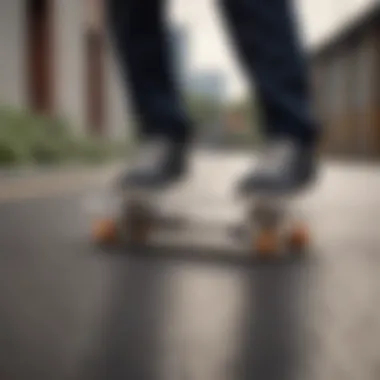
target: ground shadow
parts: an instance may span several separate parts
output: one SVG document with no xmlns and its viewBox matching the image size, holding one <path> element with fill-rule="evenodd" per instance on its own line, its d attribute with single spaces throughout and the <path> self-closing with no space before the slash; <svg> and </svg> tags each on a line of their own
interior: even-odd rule
<svg viewBox="0 0 380 380">
<path fill-rule="evenodd" d="M 304 369 L 307 352 L 308 297 L 310 289 L 311 271 L 310 262 L 295 261 L 290 265 L 286 266 L 266 267 L 257 268 L 248 280 L 249 288 L 247 302 L 246 322 L 243 331 L 241 354 L 239 356 L 239 373 L 235 380 L 261 379 L 270 380 L 291 380 L 299 378 L 300 374 Z"/>
<path fill-rule="evenodd" d="M 161 295 L 164 288 L 165 271 L 152 264 L 148 260 L 132 258 L 118 262 L 115 272 L 114 285 L 109 298 L 105 303 L 99 340 L 91 356 L 91 360 L 87 361 L 84 375 L 81 379 L 95 380 L 114 379 L 131 379 L 148 380 L 155 379 L 155 365 L 160 359 L 159 334 L 161 321 L 162 299 Z"/>
<path fill-rule="evenodd" d="M 115 256 L 119 262 L 117 278 L 106 311 L 96 359 L 91 362 L 91 376 L 86 375 L 86 380 L 117 379 L 161 380 L 157 371 L 162 359 L 162 332 L 168 310 L 164 298 L 168 291 L 166 277 L 172 267 L 182 263 L 203 267 L 203 265 L 229 267 L 246 279 L 245 302 L 243 321 L 235 321 L 232 323 L 243 323 L 241 336 L 238 340 L 240 344 L 237 350 L 231 376 L 226 378 L 231 380 L 274 379 L 293 380 L 303 361 L 300 342 L 305 333 L 304 313 L 306 309 L 305 297 L 309 288 L 309 278 L 310 264 L 309 260 L 291 259 L 269 262 L 254 262 L 260 265 L 247 265 L 251 260 L 231 257 L 231 253 L 217 254 L 206 250 L 202 252 L 190 249 L 182 251 L 138 251 L 128 252 L 117 250 L 113 252 L 126 256 Z M 223 368 L 226 363 L 219 363 Z M 211 378 L 207 380 L 221 380 Z"/>
</svg>

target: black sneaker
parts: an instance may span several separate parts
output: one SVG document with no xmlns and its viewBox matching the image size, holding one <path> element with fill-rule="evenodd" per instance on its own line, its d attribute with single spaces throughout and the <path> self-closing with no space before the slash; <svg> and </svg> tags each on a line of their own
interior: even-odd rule
<svg viewBox="0 0 380 380">
<path fill-rule="evenodd" d="M 258 160 L 256 168 L 252 169 L 238 184 L 237 188 L 239 195 L 245 196 L 256 192 L 267 193 L 282 194 L 295 193 L 304 189 L 312 182 L 315 177 L 316 167 L 316 153 L 312 148 L 288 139 L 270 141 L 268 145 L 264 147 L 263 151 Z"/>
<path fill-rule="evenodd" d="M 118 182 L 119 186 L 127 188 L 141 188 L 148 189 L 163 188 L 171 185 L 180 180 L 187 173 L 187 148 L 186 144 L 182 144 L 161 139 L 163 140 L 153 140 L 146 143 L 138 149 L 137 155 L 133 158 L 129 169 L 122 174 Z"/>
</svg>

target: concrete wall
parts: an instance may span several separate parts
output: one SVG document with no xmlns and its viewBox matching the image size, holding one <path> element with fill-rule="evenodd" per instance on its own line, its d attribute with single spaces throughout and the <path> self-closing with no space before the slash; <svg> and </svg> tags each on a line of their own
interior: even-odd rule
<svg viewBox="0 0 380 380">
<path fill-rule="evenodd" d="M 85 133 L 86 115 L 85 48 L 85 9 L 83 1 L 73 0 L 53 0 L 54 4 L 54 23 L 55 27 L 54 34 L 54 52 L 55 56 L 54 60 L 55 70 L 55 110 L 58 114 L 62 115 L 71 121 L 77 132 L 81 133 Z"/>
<path fill-rule="evenodd" d="M 5 104 L 19 107 L 23 107 L 27 105 L 26 70 L 26 53 L 25 28 L 26 24 L 25 0 L 1 0 L 0 3 L 0 97 L 0 104 Z"/>
<path fill-rule="evenodd" d="M 76 0 L 55 0 L 55 15 L 56 83 L 56 110 L 73 122 L 79 133 L 85 133 L 89 131 L 87 124 L 87 112 L 86 37 L 88 16 L 85 2 Z M 118 139 L 127 135 L 130 126 L 127 96 L 124 88 L 112 48 L 107 38 L 105 51 L 104 80 L 105 133 L 107 138 Z"/>
<path fill-rule="evenodd" d="M 76 132 L 83 134 L 89 130 L 86 125 L 87 120 L 86 45 L 86 10 L 84 1 L 74 0 L 52 0 L 52 9 L 53 85 L 53 112 L 69 120 Z M 28 107 L 27 80 L 27 61 L 26 0 L 0 0 L 0 105 L 5 104 L 17 107 Z M 118 139 L 128 135 L 130 128 L 130 114 L 128 104 L 128 99 L 112 47 L 107 39 L 105 55 L 104 91 L 105 107 L 105 132 L 108 137 Z"/>
</svg>

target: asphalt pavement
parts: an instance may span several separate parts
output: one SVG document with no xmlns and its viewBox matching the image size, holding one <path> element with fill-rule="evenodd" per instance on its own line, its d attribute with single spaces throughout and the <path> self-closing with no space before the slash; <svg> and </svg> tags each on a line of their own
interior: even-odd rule
<svg viewBox="0 0 380 380">
<path fill-rule="evenodd" d="M 108 251 L 93 246 L 89 237 L 88 199 L 104 184 L 110 173 L 104 170 L 64 177 L 45 176 L 38 180 L 33 177 L 12 179 L 0 185 L 0 379 L 35 379 L 44 380 L 66 379 L 85 380 L 95 379 L 234 380 L 258 379 L 375 380 L 380 379 L 380 238 L 378 232 L 380 217 L 380 169 L 375 166 L 329 164 L 324 166 L 321 179 L 314 190 L 303 200 L 302 206 L 309 219 L 314 239 L 308 256 L 303 259 L 261 265 L 246 258 L 226 260 L 214 250 L 206 260 L 194 251 L 189 254 L 179 248 L 169 255 L 120 249 Z M 201 154 L 195 160 L 196 177 L 180 197 L 184 213 L 196 209 L 206 213 L 210 199 L 222 199 L 248 161 L 245 157 Z M 234 212 L 232 201 L 224 216 Z"/>
</svg>

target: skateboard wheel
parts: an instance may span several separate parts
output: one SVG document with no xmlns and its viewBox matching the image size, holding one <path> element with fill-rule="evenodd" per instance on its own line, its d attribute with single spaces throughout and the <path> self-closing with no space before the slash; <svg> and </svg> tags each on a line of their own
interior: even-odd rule
<svg viewBox="0 0 380 380">
<path fill-rule="evenodd" d="M 116 242 L 118 237 L 118 231 L 117 226 L 114 220 L 110 219 L 101 219 L 94 222 L 93 226 L 92 235 L 96 243 L 103 244 L 112 244 Z"/>
<path fill-rule="evenodd" d="M 289 244 L 291 248 L 302 249 L 308 245 L 310 240 L 309 232 L 306 226 L 301 224 L 296 226 L 291 230 L 289 238 Z"/>
<path fill-rule="evenodd" d="M 267 256 L 275 254 L 278 251 L 279 247 L 279 242 L 278 235 L 275 230 L 266 230 L 259 232 L 254 242 L 254 246 L 255 252 L 256 252 L 261 256 Z"/>
</svg>

